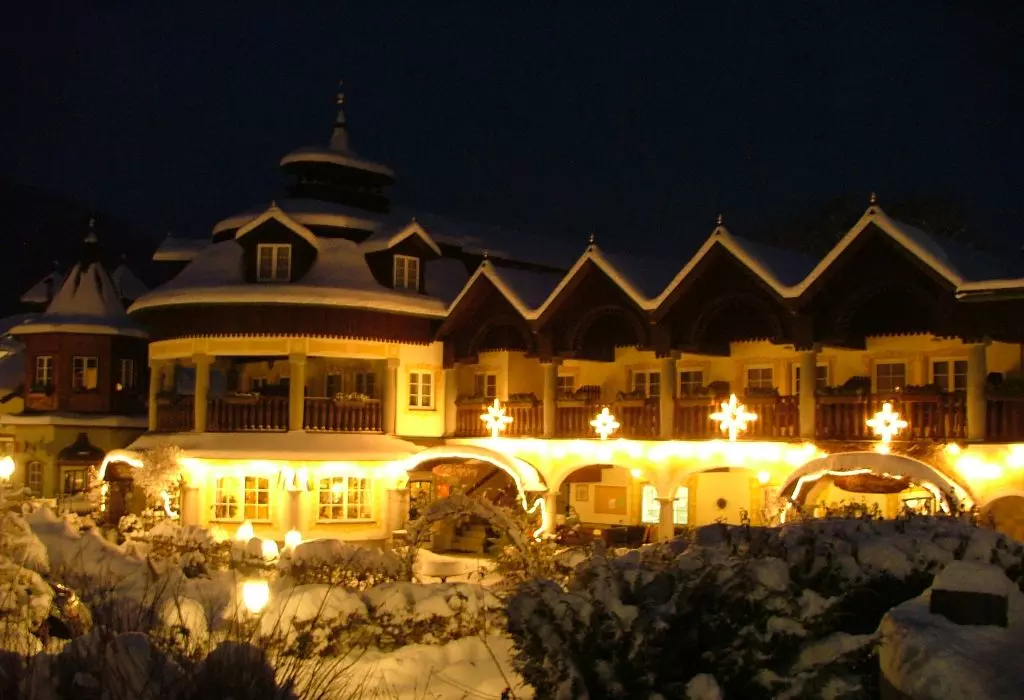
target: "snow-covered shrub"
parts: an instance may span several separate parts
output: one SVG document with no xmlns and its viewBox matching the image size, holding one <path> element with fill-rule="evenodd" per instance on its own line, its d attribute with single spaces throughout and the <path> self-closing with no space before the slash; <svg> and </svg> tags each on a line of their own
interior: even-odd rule
<svg viewBox="0 0 1024 700">
<path fill-rule="evenodd" d="M 150 506 L 163 506 L 165 492 L 172 501 L 179 501 L 182 482 L 181 466 L 179 460 L 183 451 L 177 446 L 168 443 L 155 446 L 142 454 L 143 468 L 132 470 L 133 487 L 140 488 L 145 496 L 146 504 Z"/>
<path fill-rule="evenodd" d="M 143 521 L 127 520 L 136 516 L 126 516 L 119 527 L 124 526 L 123 532 L 128 537 L 122 547 L 123 551 L 146 557 L 162 566 L 171 565 L 180 567 L 188 578 L 208 576 L 214 572 L 226 570 L 232 562 L 232 541 L 217 541 L 208 530 L 195 526 L 183 526 L 166 518 L 157 521 L 147 528 L 135 530 Z"/>
<path fill-rule="evenodd" d="M 395 554 L 376 548 L 356 545 L 333 539 L 322 539 L 302 542 L 294 550 L 283 552 L 278 562 L 278 568 L 294 585 L 323 584 L 361 590 L 380 584 L 397 580 L 402 577 L 403 561 Z"/>
<path fill-rule="evenodd" d="M 1024 552 L 1020 545 L 991 531 L 949 519 L 913 518 L 899 521 L 807 521 L 780 528 L 710 526 L 696 531 L 695 542 L 679 552 L 680 544 L 672 542 L 616 558 L 598 552 L 577 570 L 566 588 L 540 579 L 522 585 L 508 604 L 509 628 L 517 647 L 516 667 L 541 697 L 566 698 L 685 697 L 687 684 L 702 672 L 714 676 L 726 697 L 761 698 L 814 697 L 877 697 L 878 667 L 874 649 L 876 629 L 886 610 L 923 592 L 940 566 L 956 558 L 995 563 L 1020 585 Z"/>
</svg>

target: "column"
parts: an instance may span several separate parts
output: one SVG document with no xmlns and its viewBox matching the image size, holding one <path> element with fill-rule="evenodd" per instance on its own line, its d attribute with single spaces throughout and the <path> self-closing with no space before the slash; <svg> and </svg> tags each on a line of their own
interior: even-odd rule
<svg viewBox="0 0 1024 700">
<path fill-rule="evenodd" d="M 392 435 L 396 434 L 397 389 L 399 360 L 395 358 L 389 358 L 386 363 L 384 379 L 382 412 L 383 411 L 382 421 L 383 433 Z"/>
<path fill-rule="evenodd" d="M 160 361 L 151 361 L 150 365 L 148 395 L 148 430 L 153 433 L 157 428 L 158 406 L 158 397 L 161 385 L 161 373 L 167 363 Z"/>
<path fill-rule="evenodd" d="M 210 383 L 210 373 L 212 358 L 207 355 L 194 355 L 193 360 L 195 367 L 194 406 L 194 432 L 205 432 L 207 428 L 207 420 L 208 398 Z"/>
<path fill-rule="evenodd" d="M 289 430 L 296 431 L 303 429 L 303 425 L 306 377 L 306 366 L 307 358 L 305 354 L 297 353 L 289 355 Z"/>
<path fill-rule="evenodd" d="M 817 349 L 800 351 L 799 360 L 800 383 L 799 394 L 799 433 L 801 438 L 808 439 L 814 439 L 816 431 L 816 370 L 818 353 Z"/>
<path fill-rule="evenodd" d="M 544 495 L 545 507 L 547 514 L 547 527 L 544 534 L 553 536 L 556 532 L 559 521 L 559 516 L 562 515 L 558 510 L 557 501 L 558 497 L 558 493 L 554 491 L 550 491 Z"/>
<path fill-rule="evenodd" d="M 660 497 L 656 499 L 659 505 L 659 522 L 657 532 L 657 541 L 662 542 L 670 540 L 674 538 L 674 521 L 673 517 L 674 511 L 674 498 L 662 498 Z"/>
<path fill-rule="evenodd" d="M 454 435 L 457 427 L 458 372 L 458 366 L 455 365 L 444 370 L 444 398 L 445 414 L 444 435 Z"/>
<path fill-rule="evenodd" d="M 967 434 L 968 439 L 974 441 L 983 441 L 986 436 L 986 424 L 987 404 L 985 390 L 987 375 L 986 344 L 975 344 L 970 346 L 968 361 L 966 396 L 966 412 Z"/>
<path fill-rule="evenodd" d="M 551 438 L 555 437 L 556 429 L 557 395 L 557 388 L 558 366 L 556 362 L 542 363 L 543 380 L 542 413 L 543 426 L 542 437 Z"/>
<path fill-rule="evenodd" d="M 660 420 L 660 429 L 659 434 L 662 439 L 671 439 L 674 434 L 674 421 L 676 392 L 678 381 L 676 358 L 669 356 L 661 359 L 660 376 L 660 394 L 659 398 Z"/>
<path fill-rule="evenodd" d="M 302 500 L 303 492 L 301 489 L 293 489 L 288 492 L 288 506 L 287 529 L 303 532 L 303 520 L 302 516 L 303 506 Z"/>
<path fill-rule="evenodd" d="M 199 519 L 201 495 L 198 487 L 188 484 L 183 486 L 181 491 L 180 516 L 182 525 L 200 525 Z"/>
</svg>

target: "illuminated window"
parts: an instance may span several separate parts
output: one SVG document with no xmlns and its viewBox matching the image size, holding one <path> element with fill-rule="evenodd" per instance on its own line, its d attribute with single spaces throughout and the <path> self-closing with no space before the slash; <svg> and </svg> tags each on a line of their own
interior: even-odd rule
<svg viewBox="0 0 1024 700">
<path fill-rule="evenodd" d="M 815 389 L 822 389 L 828 386 L 828 368 L 827 364 L 816 364 Z M 798 394 L 800 390 L 800 366 L 794 366 L 794 393 Z"/>
<path fill-rule="evenodd" d="M 633 371 L 633 391 L 640 393 L 646 397 L 658 397 L 660 394 L 660 372 L 656 371 Z"/>
<path fill-rule="evenodd" d="M 136 370 L 135 359 L 120 359 L 119 366 L 119 375 L 118 382 L 116 387 L 118 391 L 128 391 L 136 388 Z"/>
<path fill-rule="evenodd" d="M 496 375 L 492 373 L 477 373 L 474 378 L 474 396 L 492 399 L 496 397 Z"/>
<path fill-rule="evenodd" d="M 372 519 L 372 492 L 369 479 L 353 477 L 332 477 L 318 480 L 318 520 L 330 522 L 349 521 L 365 521 Z"/>
<path fill-rule="evenodd" d="M 879 393 L 884 393 L 900 391 L 906 384 L 906 364 L 901 362 L 894 363 L 877 363 L 875 366 L 875 391 Z"/>
<path fill-rule="evenodd" d="M 966 390 L 967 380 L 967 361 L 963 360 L 932 361 L 932 382 L 940 387 L 945 391 L 961 391 Z"/>
<path fill-rule="evenodd" d="M 30 461 L 26 466 L 26 486 L 32 494 L 37 496 L 42 494 L 43 476 L 43 464 L 39 461 Z"/>
<path fill-rule="evenodd" d="M 217 479 L 214 497 L 214 520 L 239 520 L 239 502 L 240 480 L 236 477 L 222 477 Z"/>
<path fill-rule="evenodd" d="M 72 379 L 72 390 L 81 391 L 95 390 L 98 386 L 98 358 L 95 357 L 73 356 Z"/>
<path fill-rule="evenodd" d="M 37 387 L 47 389 L 53 386 L 53 356 L 48 355 L 36 356 L 35 373 L 35 384 Z"/>
<path fill-rule="evenodd" d="M 746 372 L 747 376 L 747 389 L 772 389 L 774 386 L 773 371 L 773 367 L 748 367 Z"/>
<path fill-rule="evenodd" d="M 406 289 L 416 291 L 419 289 L 419 259 L 415 257 L 400 255 L 394 255 L 393 283 L 394 289 Z"/>
<path fill-rule="evenodd" d="M 684 370 L 679 373 L 680 380 L 679 387 L 679 396 L 692 396 L 698 394 L 704 385 L 704 380 L 703 371 L 697 370 Z"/>
<path fill-rule="evenodd" d="M 290 280 L 291 244 L 258 244 L 257 249 L 257 280 L 275 282 L 286 281 Z"/>
<path fill-rule="evenodd" d="M 85 492 L 88 488 L 88 468 L 62 469 L 63 482 L 62 487 L 62 494 L 69 495 Z"/>
<path fill-rule="evenodd" d="M 660 520 L 660 505 L 657 499 L 657 490 L 652 484 L 645 484 L 642 491 L 642 522 L 646 524 L 658 524 Z M 673 524 L 678 525 L 685 525 L 688 521 L 688 487 L 677 487 L 673 506 Z"/>
<path fill-rule="evenodd" d="M 263 477 L 245 476 L 244 481 L 244 519 L 254 521 L 270 521 L 270 478 Z"/>
<path fill-rule="evenodd" d="M 411 372 L 409 376 L 409 404 L 410 408 L 433 408 L 433 375 L 429 372 Z"/>
<path fill-rule="evenodd" d="M 557 375 L 556 385 L 557 395 L 562 396 L 572 395 L 575 391 L 575 375 Z"/>
</svg>

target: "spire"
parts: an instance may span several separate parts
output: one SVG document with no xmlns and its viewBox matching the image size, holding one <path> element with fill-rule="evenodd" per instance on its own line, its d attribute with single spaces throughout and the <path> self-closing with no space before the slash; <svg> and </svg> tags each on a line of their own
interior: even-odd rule
<svg viewBox="0 0 1024 700">
<path fill-rule="evenodd" d="M 871 192 L 869 199 L 869 204 L 873 206 L 878 204 L 877 203 L 877 195 L 875 192 Z"/>
<path fill-rule="evenodd" d="M 716 226 L 719 227 L 723 226 L 723 220 L 724 222 L 723 216 L 720 212 L 717 216 L 716 221 Z"/>
<path fill-rule="evenodd" d="M 590 246 L 594 246 L 596 242 L 596 240 L 594 232 L 591 232 L 588 237 L 588 245 Z"/>
<path fill-rule="evenodd" d="M 89 231 L 84 240 L 86 244 L 87 243 L 94 244 L 98 242 L 98 239 L 95 233 L 95 217 L 90 217 L 88 224 Z"/>
<path fill-rule="evenodd" d="M 350 149 L 349 140 L 343 106 L 344 106 L 345 96 L 343 89 L 343 81 L 339 81 L 339 85 L 336 100 L 338 107 L 338 111 L 330 142 L 330 150 L 335 151 L 348 152 Z"/>
</svg>

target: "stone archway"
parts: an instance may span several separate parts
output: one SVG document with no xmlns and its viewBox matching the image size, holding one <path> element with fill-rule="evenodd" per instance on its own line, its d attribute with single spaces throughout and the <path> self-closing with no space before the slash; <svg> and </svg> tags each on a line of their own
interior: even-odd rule
<svg viewBox="0 0 1024 700">
<path fill-rule="evenodd" d="M 851 480 L 855 478 L 869 479 L 883 485 L 889 481 L 892 488 L 903 487 L 912 484 L 919 486 L 932 494 L 942 510 L 948 513 L 973 506 L 973 500 L 964 488 L 937 469 L 923 462 L 906 456 L 873 452 L 847 452 L 828 455 L 811 461 L 791 473 L 779 491 L 779 497 L 786 502 L 780 518 L 784 523 L 788 512 L 793 506 L 802 507 L 814 487 L 824 478 Z"/>
<path fill-rule="evenodd" d="M 408 472 L 425 463 L 447 459 L 456 460 L 475 460 L 487 463 L 506 472 L 515 482 L 524 510 L 531 510 L 528 494 L 547 492 L 548 487 L 537 469 L 522 459 L 477 445 L 457 444 L 439 446 L 426 449 L 411 456 L 401 463 L 402 469 Z"/>
</svg>

